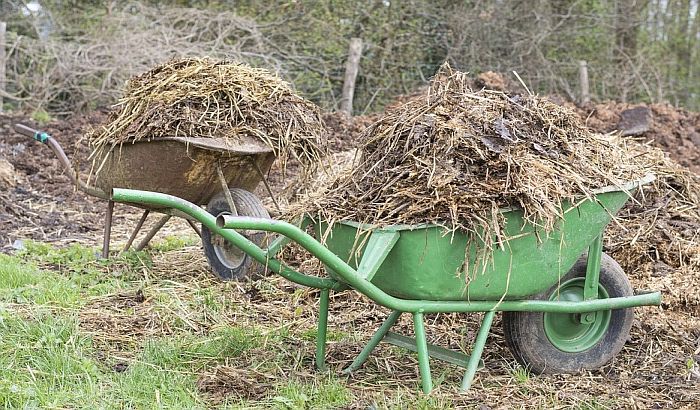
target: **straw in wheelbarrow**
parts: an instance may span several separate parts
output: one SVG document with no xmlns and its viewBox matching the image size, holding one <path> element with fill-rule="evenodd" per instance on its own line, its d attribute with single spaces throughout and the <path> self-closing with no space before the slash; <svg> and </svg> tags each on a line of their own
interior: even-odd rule
<svg viewBox="0 0 700 410">
<path fill-rule="evenodd" d="M 314 167 L 325 153 L 326 129 L 317 106 L 294 93 L 289 84 L 265 69 L 255 68 L 237 62 L 192 58 L 171 60 L 133 78 L 127 83 L 124 96 L 118 103 L 107 123 L 92 132 L 89 137 L 95 152 L 128 142 L 166 137 L 223 138 L 233 143 L 242 136 L 253 137 L 270 147 L 283 162 L 290 157 L 299 161 L 306 169 Z"/>
<path fill-rule="evenodd" d="M 526 221 L 538 227 L 545 233 L 551 231 L 563 215 L 565 202 L 594 197 L 594 189 L 638 179 L 652 171 L 664 153 L 614 135 L 592 134 L 572 111 L 533 95 L 515 96 L 492 90 L 471 90 L 469 76 L 445 64 L 431 82 L 427 93 L 389 110 L 362 134 L 361 153 L 350 172 L 342 175 L 306 200 L 297 211 L 315 215 L 326 221 L 350 220 L 376 225 L 432 223 L 477 234 L 490 247 L 495 241 L 502 243 L 503 216 L 497 210 L 507 207 L 517 207 L 523 210 Z"/>
</svg>

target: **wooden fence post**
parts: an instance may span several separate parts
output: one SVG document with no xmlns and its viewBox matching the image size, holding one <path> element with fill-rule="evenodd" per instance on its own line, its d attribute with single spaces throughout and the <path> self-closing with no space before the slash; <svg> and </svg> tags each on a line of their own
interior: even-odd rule
<svg viewBox="0 0 700 410">
<path fill-rule="evenodd" d="M 345 113 L 349 116 L 352 116 L 352 111 L 355 83 L 359 68 L 359 63 L 362 50 L 362 39 L 358 38 L 352 38 L 350 42 L 343 87 L 340 103 L 340 111 Z"/>
<path fill-rule="evenodd" d="M 579 78 L 581 93 L 580 100 L 581 104 L 587 104 L 590 100 L 589 80 L 587 66 L 587 61 L 579 61 Z"/>
<path fill-rule="evenodd" d="M 6 55 L 6 43 L 5 39 L 6 27 L 6 22 L 0 22 L 0 112 L 3 112 L 3 94 L 6 90 L 5 85 Z"/>
</svg>

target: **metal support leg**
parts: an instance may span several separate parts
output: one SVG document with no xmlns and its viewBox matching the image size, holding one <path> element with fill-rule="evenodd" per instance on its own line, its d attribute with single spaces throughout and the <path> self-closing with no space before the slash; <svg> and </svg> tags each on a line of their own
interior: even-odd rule
<svg viewBox="0 0 700 410">
<path fill-rule="evenodd" d="M 381 341 L 398 319 L 403 312 L 399 311 L 393 311 L 373 336 L 357 357 L 352 363 L 352 364 L 342 371 L 343 374 L 348 374 L 360 368 L 366 361 L 371 353 Z"/>
<path fill-rule="evenodd" d="M 150 241 L 156 234 L 165 224 L 171 217 L 170 215 L 164 215 L 142 240 L 136 248 L 136 251 L 141 251 L 147 246 Z"/>
<path fill-rule="evenodd" d="M 238 215 L 237 209 L 232 197 L 230 190 L 221 166 L 220 162 L 217 162 L 216 167 L 217 174 L 223 191 L 231 212 L 234 215 Z"/>
<path fill-rule="evenodd" d="M 599 283 L 602 254 L 602 237 L 600 234 L 589 246 L 587 259 L 586 274 L 583 295 L 585 300 L 594 300 L 598 298 L 599 294 Z M 583 324 L 590 324 L 594 322 L 596 317 L 596 312 L 589 312 L 580 315 L 580 322 Z"/>
<path fill-rule="evenodd" d="M 262 181 L 270 197 L 278 212 L 282 215 L 282 211 L 269 185 L 266 177 L 255 160 L 251 157 L 247 157 L 249 158 Z"/>
<path fill-rule="evenodd" d="M 134 230 L 130 236 L 127 242 L 120 253 L 120 254 L 126 251 L 130 248 L 138 233 L 142 227 L 146 219 L 150 212 L 149 210 L 145 210 L 142 215 L 137 224 Z"/>
<path fill-rule="evenodd" d="M 329 289 L 321 289 L 319 305 L 319 313 L 317 334 L 316 341 L 316 368 L 320 371 L 326 371 L 325 360 L 325 353 L 327 333 L 328 310 L 329 306 Z"/>
<path fill-rule="evenodd" d="M 475 375 L 486 341 L 493 319 L 495 315 L 495 311 L 490 311 L 485 313 L 475 341 L 472 353 L 469 359 L 468 365 L 461 384 L 461 390 L 465 391 L 469 389 Z"/>
<path fill-rule="evenodd" d="M 198 228 L 194 222 L 189 219 L 186 219 L 186 220 L 189 225 L 197 234 L 201 239 L 202 234 L 200 229 Z"/>
<path fill-rule="evenodd" d="M 103 259 L 107 259 L 109 256 L 109 251 L 111 235 L 112 219 L 113 215 L 114 203 L 112 200 L 108 200 L 107 209 L 105 217 L 105 223 L 103 243 L 102 256 Z"/>
<path fill-rule="evenodd" d="M 417 312 L 413 314 L 414 327 L 416 338 L 416 342 L 420 372 L 422 384 L 422 389 L 425 394 L 429 394 L 432 389 L 432 382 L 430 370 L 428 348 L 424 326 L 423 313 Z"/>
</svg>

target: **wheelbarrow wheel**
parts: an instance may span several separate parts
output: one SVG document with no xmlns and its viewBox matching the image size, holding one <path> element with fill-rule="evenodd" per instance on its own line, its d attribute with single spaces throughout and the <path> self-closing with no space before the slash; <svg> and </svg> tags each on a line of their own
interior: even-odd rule
<svg viewBox="0 0 700 410">
<path fill-rule="evenodd" d="M 546 313 L 536 312 L 505 312 L 503 316 L 503 325 L 505 340 L 512 353 L 518 362 L 536 374 L 577 373 L 583 370 L 597 369 L 609 362 L 622 348 L 628 338 L 634 317 L 633 309 L 619 309 L 596 312 L 591 323 L 582 323 L 581 314 Z M 585 254 L 562 279 L 559 283 L 536 298 L 543 300 L 561 300 L 578 301 L 583 300 L 583 291 L 585 280 L 587 257 Z M 599 284 L 599 298 L 633 296 L 633 289 L 623 270 L 613 258 L 603 253 L 602 257 Z"/>
<path fill-rule="evenodd" d="M 220 235 L 214 235 L 206 226 L 202 226 L 202 239 L 204 251 L 213 273 L 222 280 L 242 280 L 262 273 L 263 269 L 254 259 L 235 246 L 226 241 Z M 243 189 L 233 188 L 230 192 L 236 209 L 237 215 L 262 218 L 270 218 L 269 214 L 258 198 L 253 194 Z M 215 216 L 235 214 L 231 210 L 225 195 L 223 191 L 210 200 L 206 208 L 209 213 Z M 245 237 L 260 246 L 265 239 L 265 232 L 242 232 Z"/>
</svg>

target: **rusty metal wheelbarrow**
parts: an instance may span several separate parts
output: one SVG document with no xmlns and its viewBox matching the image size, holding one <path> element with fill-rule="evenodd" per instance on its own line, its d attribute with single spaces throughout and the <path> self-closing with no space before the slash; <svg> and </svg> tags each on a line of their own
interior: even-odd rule
<svg viewBox="0 0 700 410">
<path fill-rule="evenodd" d="M 635 292 L 620 266 L 603 252 L 602 236 L 606 226 L 638 186 L 651 181 L 651 177 L 624 186 L 599 189 L 594 198 L 565 204 L 562 218 L 554 232 L 546 234 L 524 220 L 522 211 L 515 209 L 501 211 L 506 222 L 502 246 L 494 247 L 472 240 L 463 232 L 452 232 L 436 225 L 372 227 L 352 222 L 327 223 L 309 218 L 298 225 L 276 220 L 222 214 L 216 217 L 194 204 L 171 195 L 133 190 L 113 189 L 113 201 L 171 208 L 188 214 L 276 273 L 298 284 L 320 289 L 320 307 L 316 345 L 316 367 L 325 368 L 326 332 L 330 292 L 352 288 L 393 311 L 345 372 L 357 370 L 382 340 L 417 352 L 423 391 L 427 393 L 433 388 L 428 359 L 435 358 L 466 368 L 461 387 L 466 390 L 472 383 L 496 312 L 503 312 L 503 328 L 506 342 L 517 361 L 535 373 L 572 373 L 601 367 L 620 351 L 628 337 L 634 317 L 632 307 L 661 304 L 660 292 Z M 423 315 L 442 312 L 484 312 L 470 356 L 427 343 Z M 277 258 L 279 251 L 293 240 L 326 265 L 327 277 L 317 277 L 297 272 Z M 415 338 L 389 332 L 402 313 L 412 314 Z M 239 233 L 254 230 L 281 234 L 266 248 L 262 248 Z"/>
<path fill-rule="evenodd" d="M 49 146 L 58 158 L 70 178 L 77 188 L 87 194 L 107 201 L 102 256 L 107 259 L 109 253 L 114 203 L 109 196 L 112 188 L 126 188 L 161 192 L 179 197 L 195 204 L 204 205 L 214 217 L 225 214 L 269 218 L 268 212 L 253 192 L 262 180 L 269 193 L 274 198 L 264 176 L 276 159 L 272 149 L 257 140 L 242 137 L 236 141 L 227 141 L 220 139 L 179 137 L 155 139 L 117 145 L 103 152 L 97 152 L 95 158 L 96 170 L 87 183 L 82 180 L 72 166 L 60 144 L 48 134 L 20 124 L 15 124 L 16 131 Z M 143 249 L 172 216 L 184 217 L 201 238 L 206 256 L 213 272 L 222 279 L 239 279 L 245 277 L 254 260 L 205 226 L 201 230 L 195 225 L 196 219 L 167 207 L 144 204 L 130 204 L 145 210 L 121 252 L 129 250 L 151 211 L 164 214 L 134 249 L 139 250 Z M 261 245 L 264 235 L 251 233 L 248 238 Z"/>
</svg>

